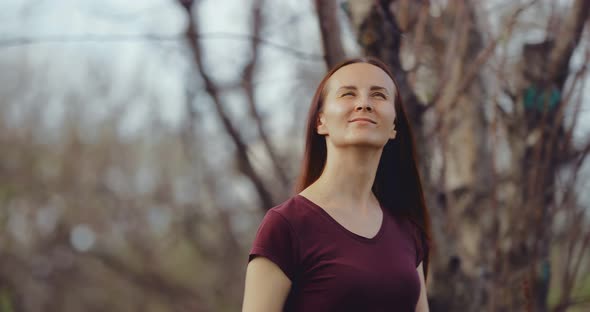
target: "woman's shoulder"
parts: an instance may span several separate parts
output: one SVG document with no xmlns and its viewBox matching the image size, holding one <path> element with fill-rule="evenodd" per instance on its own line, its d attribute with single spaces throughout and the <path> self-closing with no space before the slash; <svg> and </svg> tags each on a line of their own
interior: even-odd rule
<svg viewBox="0 0 590 312">
<path fill-rule="evenodd" d="M 290 197 L 281 203 L 271 208 L 266 214 L 277 214 L 281 216 L 284 220 L 290 224 L 295 227 L 310 220 L 318 219 L 317 217 L 304 200 L 300 195 L 297 194 Z"/>
<path fill-rule="evenodd" d="M 398 218 L 400 226 L 409 238 L 412 239 L 415 245 L 417 254 L 417 264 L 422 261 L 423 258 L 428 251 L 429 247 L 426 241 L 426 236 L 423 229 L 415 219 L 407 216 L 403 216 Z"/>
<path fill-rule="evenodd" d="M 408 216 L 402 215 L 392 215 L 392 218 L 396 224 L 399 229 L 408 236 L 414 239 L 420 238 L 421 233 L 421 229 L 417 222 L 412 218 Z"/>
</svg>

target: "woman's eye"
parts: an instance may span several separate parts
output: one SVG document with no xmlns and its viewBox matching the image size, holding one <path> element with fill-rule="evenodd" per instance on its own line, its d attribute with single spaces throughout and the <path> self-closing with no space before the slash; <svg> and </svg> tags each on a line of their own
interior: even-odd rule
<svg viewBox="0 0 590 312">
<path fill-rule="evenodd" d="M 352 92 L 347 92 L 343 94 L 342 93 L 342 97 L 347 96 L 354 96 L 354 93 Z"/>
<path fill-rule="evenodd" d="M 382 98 L 382 99 L 386 99 L 386 97 L 383 93 L 377 92 L 372 94 L 375 96 L 378 96 Z"/>
</svg>

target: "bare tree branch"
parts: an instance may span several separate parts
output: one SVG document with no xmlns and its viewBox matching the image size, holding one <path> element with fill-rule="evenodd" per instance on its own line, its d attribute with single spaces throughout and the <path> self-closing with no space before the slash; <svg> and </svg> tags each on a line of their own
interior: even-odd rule
<svg viewBox="0 0 590 312">
<path fill-rule="evenodd" d="M 195 5 L 192 5 L 192 1 L 180 0 L 186 11 L 188 20 L 188 25 L 186 31 L 186 37 L 192 52 L 197 69 L 204 82 L 206 91 L 212 99 L 217 113 L 226 131 L 232 140 L 236 148 L 237 157 L 240 164 L 240 169 L 252 182 L 260 198 L 262 206 L 268 207 L 272 207 L 274 202 L 269 191 L 264 185 L 262 179 L 254 169 L 247 155 L 247 146 L 240 136 L 238 130 L 230 120 L 222 102 L 216 86 L 207 73 L 203 61 L 201 48 L 196 36 L 199 32 L 198 24 L 193 17 L 193 12 Z M 183 4 L 183 1 L 191 3 L 189 5 Z"/>
<path fill-rule="evenodd" d="M 458 85 L 458 87 L 453 91 L 453 95 L 449 97 L 447 102 L 450 105 L 446 111 L 452 110 L 458 101 L 457 100 L 458 96 L 463 93 L 475 80 L 475 76 L 479 74 L 482 66 L 487 62 L 492 55 L 501 39 L 511 34 L 521 13 L 534 4 L 538 0 L 532 0 L 516 9 L 511 16 L 504 30 L 483 49 L 479 53 L 475 58 L 475 60 L 470 64 Z M 436 106 L 440 106 L 442 103 L 438 103 L 441 98 L 442 90 L 445 85 L 443 84 L 437 91 L 431 102 Z"/>
<path fill-rule="evenodd" d="M 320 28 L 325 61 L 327 68 L 331 68 L 345 59 L 345 53 L 342 44 L 340 34 L 340 28 L 338 18 L 338 7 L 335 0 L 314 0 Z"/>
<path fill-rule="evenodd" d="M 578 117 L 582 109 L 581 109 L 583 101 L 583 95 L 580 94 L 574 107 L 572 115 L 575 116 L 570 126 L 566 131 L 566 139 L 563 144 L 565 145 L 563 149 L 568 153 L 570 150 L 570 146 L 572 142 L 573 133 L 576 128 L 579 119 Z M 574 81 L 571 86 L 569 92 L 566 93 L 566 96 L 564 101 L 569 102 L 575 89 L 576 89 L 577 84 L 581 79 L 581 90 L 584 90 L 588 80 L 586 73 L 589 65 L 585 65 L 579 70 L 578 70 L 574 77 Z M 590 44 L 587 44 L 585 54 L 584 64 L 588 64 L 590 61 Z M 580 152 L 578 149 L 577 151 L 573 151 L 571 156 L 567 155 L 564 159 L 566 161 L 569 159 L 576 159 Z"/>
<path fill-rule="evenodd" d="M 242 86 L 245 92 L 250 114 L 255 121 L 259 134 L 266 150 L 270 158 L 275 171 L 284 189 L 286 190 L 289 184 L 289 179 L 285 170 L 281 164 L 281 161 L 264 128 L 263 121 L 258 111 L 256 103 L 253 85 L 254 72 L 258 61 L 259 47 L 259 42 L 255 40 L 252 40 L 251 49 L 251 57 L 249 62 L 244 68 L 242 74 Z M 254 38 L 259 37 L 262 27 L 262 16 L 261 9 L 263 0 L 256 0 L 254 4 L 253 11 L 252 29 Z M 272 207 L 263 207 L 263 209 L 268 209 Z"/>
<path fill-rule="evenodd" d="M 565 82 L 568 72 L 568 65 L 572 54 L 580 39 L 584 26 L 590 15 L 590 1 L 584 0 L 576 0 L 572 8 L 571 8 L 569 16 L 564 19 L 564 23 L 556 39 L 556 43 L 549 56 L 548 77 L 546 78 L 550 80 L 557 79 L 560 81 L 560 85 Z"/>
<path fill-rule="evenodd" d="M 416 74 L 415 73 L 421 64 L 422 57 L 423 51 L 423 44 L 425 35 L 426 27 L 426 23 L 428 19 L 429 13 L 429 7 L 426 5 L 421 5 L 418 18 L 417 20 L 415 40 L 413 44 L 414 56 L 415 62 L 413 66 L 408 71 L 409 78 L 409 82 L 413 85 L 415 84 Z"/>
<path fill-rule="evenodd" d="M 579 271 L 582 260 L 586 251 L 590 245 L 590 232 L 587 232 L 581 244 L 577 257 L 573 257 L 573 249 L 574 245 L 578 241 L 572 241 L 570 247 L 571 250 L 567 253 L 575 260 L 572 270 L 570 272 L 570 260 L 568 256 L 568 266 L 566 266 L 562 283 L 561 296 L 558 305 L 552 310 L 555 312 L 565 312 L 570 307 L 574 305 L 590 302 L 590 297 L 579 300 L 575 300 L 571 297 L 574 283 Z"/>
<path fill-rule="evenodd" d="M 19 46 L 33 45 L 45 43 L 72 43 L 95 42 L 103 43 L 106 42 L 118 42 L 141 43 L 148 41 L 165 42 L 181 42 L 186 38 L 186 34 L 176 34 L 168 35 L 152 33 L 136 34 L 109 34 L 105 35 L 88 33 L 90 34 L 70 35 L 55 35 L 33 36 L 15 36 L 11 38 L 6 38 L 0 39 L 0 48 L 7 48 Z M 210 32 L 212 33 L 191 34 L 197 39 L 201 40 L 216 39 L 235 40 L 256 41 L 266 46 L 294 56 L 298 58 L 313 61 L 320 61 L 325 57 L 322 55 L 298 50 L 291 47 L 279 44 L 260 37 L 256 37 L 246 34 L 241 34 L 218 32 Z"/>
</svg>

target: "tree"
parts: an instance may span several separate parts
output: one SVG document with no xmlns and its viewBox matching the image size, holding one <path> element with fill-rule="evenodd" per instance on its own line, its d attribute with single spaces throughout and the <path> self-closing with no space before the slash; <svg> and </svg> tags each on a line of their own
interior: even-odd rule
<svg viewBox="0 0 590 312">
<path fill-rule="evenodd" d="M 563 168 L 579 162 L 590 142 L 580 148 L 573 145 L 570 127 L 566 130 L 564 110 L 574 105 L 571 97 L 574 87 L 567 88 L 566 79 L 573 77 L 575 86 L 581 74 L 573 72 L 568 66 L 575 48 L 580 44 L 582 31 L 590 13 L 588 1 L 576 1 L 561 14 L 553 5 L 553 19 L 568 21 L 562 24 L 555 23 L 546 30 L 546 40 L 539 44 L 524 43 L 521 65 L 513 68 L 504 52 L 508 42 L 518 40 L 518 24 L 525 20 L 521 15 L 527 11 L 544 9 L 541 3 L 532 1 L 516 7 L 506 16 L 498 34 L 491 34 L 481 3 L 470 1 L 453 1 L 446 4 L 398 0 L 369 2 L 345 1 L 344 7 L 364 54 L 376 56 L 384 60 L 393 68 L 418 138 L 423 174 L 433 218 L 436 243 L 436 252 L 430 300 L 433 310 L 480 310 L 483 303 L 492 311 L 531 309 L 535 311 L 547 311 L 551 267 L 550 246 L 554 243 L 553 216 L 561 209 L 575 214 L 579 207 L 570 191 L 569 205 L 556 200 L 556 180 Z M 499 158 L 511 155 L 507 169 L 498 168 Z M 566 240 L 571 247 L 579 242 L 573 235 Z M 324 45 L 336 41 L 324 33 Z M 560 301 L 571 302 L 565 290 Z M 567 284 L 571 290 L 573 277 L 569 276 Z M 519 82 L 509 78 L 515 76 L 525 78 Z M 434 9 L 440 12 L 436 17 L 429 14 Z M 577 233 L 587 237 L 589 233 Z M 565 308 L 558 305 L 556 311 Z"/>
</svg>

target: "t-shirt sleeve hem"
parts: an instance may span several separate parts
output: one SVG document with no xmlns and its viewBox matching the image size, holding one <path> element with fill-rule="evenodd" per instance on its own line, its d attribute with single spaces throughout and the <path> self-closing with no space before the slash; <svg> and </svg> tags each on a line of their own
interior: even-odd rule
<svg viewBox="0 0 590 312">
<path fill-rule="evenodd" d="M 420 228 L 410 219 L 410 223 L 413 233 L 413 237 L 415 245 L 416 254 L 415 261 L 415 267 L 417 268 L 428 256 L 428 251 L 429 253 L 428 246 L 424 234 Z"/>
<path fill-rule="evenodd" d="M 286 270 L 286 266 L 279 261 L 278 258 L 271 253 L 264 249 L 256 246 L 251 249 L 249 256 L 248 262 L 249 262 L 256 257 L 259 256 L 265 257 L 278 266 L 285 275 L 292 281 L 293 279 L 291 275 L 291 273 Z"/>
<path fill-rule="evenodd" d="M 419 230 L 418 239 L 419 241 L 417 242 L 418 246 L 418 251 L 416 263 L 416 268 L 427 259 L 429 250 L 428 251 L 428 246 L 425 239 L 424 234 L 420 231 Z"/>
</svg>

